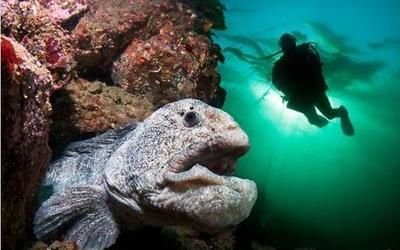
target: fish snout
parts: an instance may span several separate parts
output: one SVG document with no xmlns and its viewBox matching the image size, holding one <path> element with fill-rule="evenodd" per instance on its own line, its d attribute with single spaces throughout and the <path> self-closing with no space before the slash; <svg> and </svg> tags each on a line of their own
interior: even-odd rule
<svg viewBox="0 0 400 250">
<path fill-rule="evenodd" d="M 221 133 L 219 137 L 218 143 L 216 143 L 217 149 L 218 147 L 221 151 L 224 150 L 230 152 L 230 154 L 238 158 L 242 156 L 248 152 L 250 148 L 250 144 L 248 135 L 243 131 L 237 123 L 232 123 L 227 125 L 226 125 L 224 129 Z"/>
<path fill-rule="evenodd" d="M 249 138 L 247 134 L 240 126 L 237 122 L 233 121 L 226 125 L 226 127 L 227 139 L 236 147 L 247 151 L 250 146 Z"/>
</svg>

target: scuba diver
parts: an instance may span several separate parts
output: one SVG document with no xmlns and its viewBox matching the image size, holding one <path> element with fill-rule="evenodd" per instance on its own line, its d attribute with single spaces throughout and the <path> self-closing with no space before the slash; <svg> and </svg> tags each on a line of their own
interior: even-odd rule
<svg viewBox="0 0 400 250">
<path fill-rule="evenodd" d="M 350 136 L 354 134 L 354 129 L 350 120 L 347 109 L 343 106 L 336 108 L 332 108 L 329 100 L 326 94 L 328 87 L 322 73 L 322 66 L 319 55 L 313 43 L 304 43 L 296 46 L 296 38 L 288 33 L 284 33 L 281 37 L 279 41 L 283 54 L 273 67 L 272 78 L 273 85 L 284 94 L 284 100 L 288 101 L 287 107 L 304 114 L 310 123 L 319 127 L 325 127 L 328 123 L 328 119 L 341 118 L 341 125 L 343 133 Z M 318 115 L 315 108 L 317 108 L 325 117 Z"/>
</svg>

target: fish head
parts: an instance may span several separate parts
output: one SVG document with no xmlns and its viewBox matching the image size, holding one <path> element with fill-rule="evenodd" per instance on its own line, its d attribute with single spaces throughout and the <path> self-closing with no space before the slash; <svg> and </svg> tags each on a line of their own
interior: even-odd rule
<svg viewBox="0 0 400 250">
<path fill-rule="evenodd" d="M 109 176 L 107 181 L 109 190 L 114 178 L 118 179 L 118 183 L 125 183 L 123 187 L 114 186 L 113 190 L 123 190 L 123 199 L 119 198 L 121 202 L 129 203 L 132 208 L 139 209 L 144 222 L 153 225 L 181 225 L 193 227 L 203 231 L 212 232 L 236 225 L 248 216 L 255 202 L 257 195 L 256 184 L 252 181 L 240 178 L 234 176 L 236 163 L 239 158 L 248 152 L 250 147 L 248 135 L 242 130 L 237 122 L 227 113 L 195 99 L 184 99 L 164 106 L 156 111 L 144 121 L 133 138 L 133 142 L 124 147 L 125 152 L 131 152 L 130 164 L 137 166 L 128 170 L 123 170 L 124 181 L 121 181 L 121 176 Z M 114 175 L 120 171 L 114 171 Z"/>
</svg>

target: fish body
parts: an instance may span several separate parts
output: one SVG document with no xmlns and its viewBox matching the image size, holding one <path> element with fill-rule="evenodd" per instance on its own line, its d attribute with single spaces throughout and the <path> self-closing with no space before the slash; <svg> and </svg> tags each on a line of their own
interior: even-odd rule
<svg viewBox="0 0 400 250">
<path fill-rule="evenodd" d="M 248 216 L 255 202 L 257 195 L 255 182 L 233 176 L 236 160 L 247 152 L 249 147 L 248 137 L 230 115 L 221 110 L 212 107 L 198 100 L 184 99 L 164 106 L 156 111 L 141 123 L 129 125 L 123 128 L 113 130 L 86 140 L 70 144 L 58 159 L 51 163 L 43 185 L 52 186 L 54 192 L 50 198 L 43 203 L 36 213 L 34 221 L 34 232 L 37 238 L 43 240 L 61 237 L 76 242 L 81 249 L 103 249 L 115 243 L 121 227 L 134 227 L 140 225 L 165 226 L 185 226 L 208 232 L 215 232 L 238 224 Z"/>
</svg>

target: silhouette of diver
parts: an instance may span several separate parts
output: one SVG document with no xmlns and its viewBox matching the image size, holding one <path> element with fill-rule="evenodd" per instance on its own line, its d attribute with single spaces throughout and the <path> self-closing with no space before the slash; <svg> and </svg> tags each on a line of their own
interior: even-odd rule
<svg viewBox="0 0 400 250">
<path fill-rule="evenodd" d="M 295 37 L 289 33 L 285 33 L 281 37 L 279 41 L 283 54 L 279 60 L 275 62 L 272 74 L 272 83 L 277 89 L 284 93 L 284 100 L 288 101 L 287 107 L 291 109 L 295 110 L 304 114 L 310 123 L 319 127 L 323 127 L 328 124 L 328 120 L 317 114 L 315 107 L 327 118 L 330 120 L 337 117 L 341 118 L 341 125 L 343 133 L 350 136 L 354 134 L 354 129 L 350 120 L 347 109 L 343 106 L 336 108 L 332 108 L 326 93 L 328 88 L 322 73 L 322 65 L 317 51 L 313 43 L 304 43 L 297 46 Z"/>
</svg>

